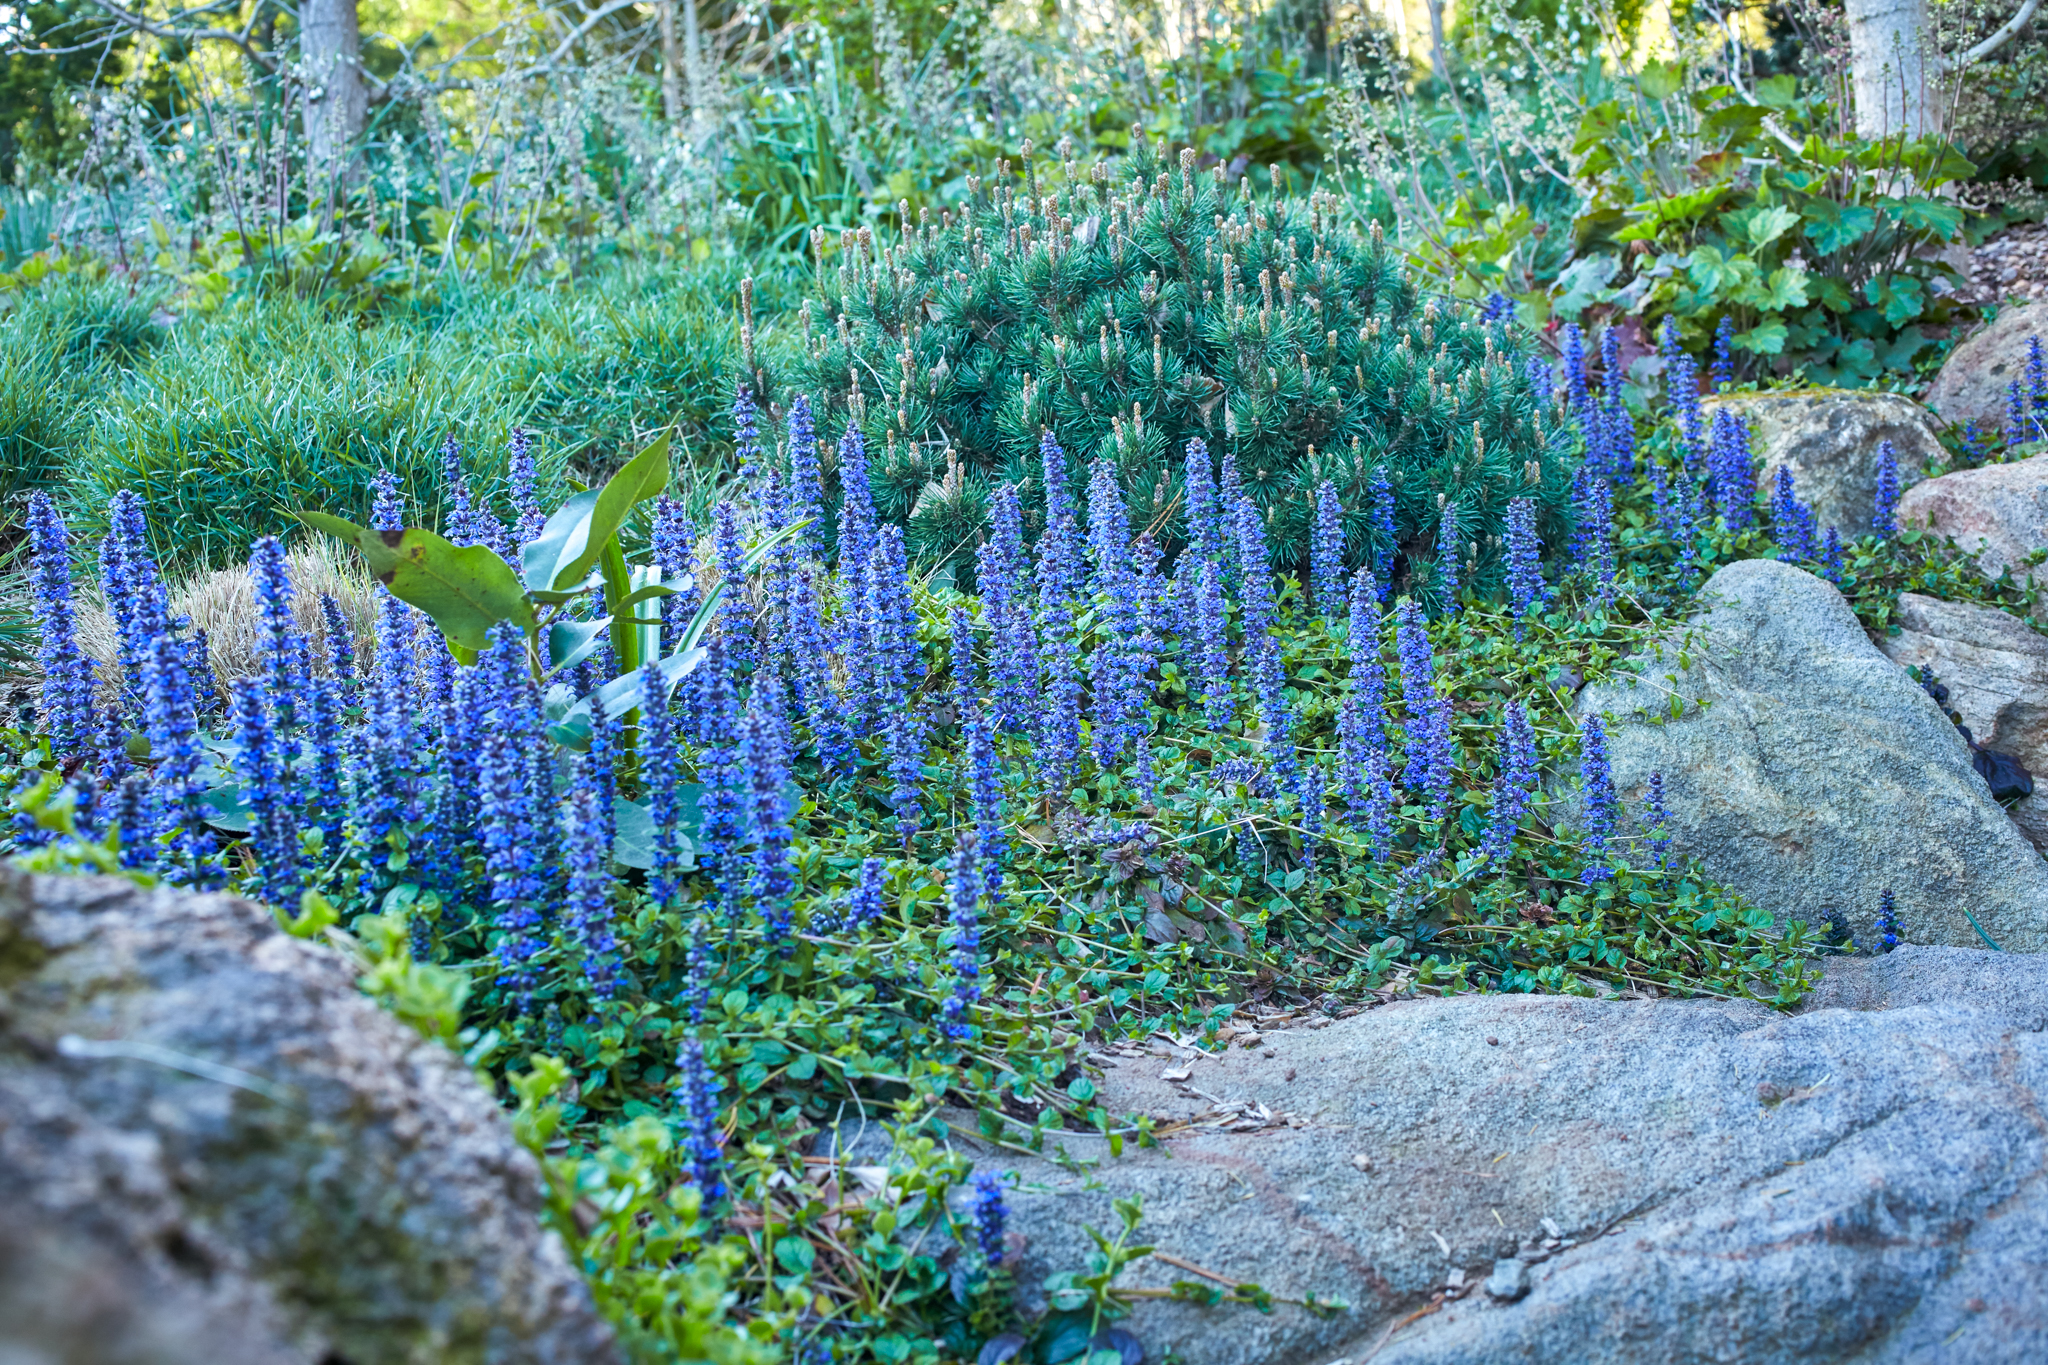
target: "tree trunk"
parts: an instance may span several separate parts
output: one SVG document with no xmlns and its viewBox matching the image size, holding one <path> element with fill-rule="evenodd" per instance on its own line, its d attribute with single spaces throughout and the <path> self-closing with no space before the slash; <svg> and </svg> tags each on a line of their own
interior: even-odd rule
<svg viewBox="0 0 2048 1365">
<path fill-rule="evenodd" d="M 704 65 L 697 0 L 674 0 L 681 5 L 684 23 L 684 56 L 683 66 L 693 137 L 701 137 L 705 126 L 709 96 Z"/>
<path fill-rule="evenodd" d="M 1929 78 L 1931 65 L 1926 0 L 1845 0 L 1844 11 L 1850 39 L 1852 90 L 1858 134 L 1866 138 L 1877 138 L 1904 133 L 1908 137 L 1922 137 L 1934 131 L 1936 120 L 1930 101 Z"/>
<path fill-rule="evenodd" d="M 1438 80 L 1449 84 L 1451 78 L 1445 46 L 1445 35 L 1442 0 L 1425 0 L 1431 37 L 1430 57 L 1433 73 Z"/>
<path fill-rule="evenodd" d="M 676 0 L 659 0 L 658 11 L 659 31 L 662 55 L 662 73 L 661 84 L 665 119 L 672 126 L 680 122 L 683 113 L 682 60 L 677 37 L 675 18 Z"/>
<path fill-rule="evenodd" d="M 322 200 L 332 199 L 348 176 L 356 142 L 364 131 L 367 113 L 367 91 L 360 62 L 360 38 L 356 0 L 301 0 L 299 12 L 301 53 L 306 81 L 304 119 L 308 148 L 307 165 L 311 195 Z"/>
</svg>

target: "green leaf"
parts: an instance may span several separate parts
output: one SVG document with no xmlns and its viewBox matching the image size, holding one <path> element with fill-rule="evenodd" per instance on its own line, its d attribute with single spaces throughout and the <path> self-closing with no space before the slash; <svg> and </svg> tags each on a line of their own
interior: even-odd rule
<svg viewBox="0 0 2048 1365">
<path fill-rule="evenodd" d="M 627 463 L 598 491 L 582 535 L 582 544 L 557 567 L 557 576 L 545 586 L 559 590 L 582 577 L 598 561 L 633 508 L 641 502 L 659 495 L 668 487 L 670 435 L 666 433 Z"/>
<path fill-rule="evenodd" d="M 1638 86 L 1644 96 L 1651 101 L 1661 101 L 1670 97 L 1682 87 L 1685 69 L 1683 62 L 1654 60 L 1645 64 L 1638 76 Z"/>
<path fill-rule="evenodd" d="M 774 1247 L 775 1259 L 785 1270 L 793 1274 L 805 1275 L 811 1272 L 815 1259 L 815 1251 L 809 1241 L 799 1236 L 785 1236 L 777 1239 Z"/>
<path fill-rule="evenodd" d="M 1781 312 L 1804 306 L 1808 301 L 1805 272 L 1788 266 L 1775 269 L 1771 274 L 1757 306 L 1767 312 Z"/>
<path fill-rule="evenodd" d="M 596 651 L 612 618 L 606 615 L 590 622 L 556 622 L 549 627 L 547 638 L 550 667 L 556 669 L 572 667 Z"/>
<path fill-rule="evenodd" d="M 587 543 L 590 524 L 600 494 L 598 490 L 587 490 L 573 495 L 548 518 L 539 537 L 522 548 L 522 565 L 527 583 L 542 585 L 544 593 L 572 595 L 581 583 L 567 582 L 566 567 L 581 555 Z"/>
<path fill-rule="evenodd" d="M 1781 353 L 1787 336 L 1787 329 L 1784 323 L 1776 320 L 1767 320 L 1753 328 L 1738 334 L 1732 340 L 1736 348 L 1756 354 L 1773 355 Z"/>
<path fill-rule="evenodd" d="M 738 1074 L 739 1085 L 744 1092 L 751 1093 L 761 1088 L 768 1080 L 768 1068 L 759 1062 L 749 1061 L 740 1068 Z"/>
<path fill-rule="evenodd" d="M 1815 199 L 1804 205 L 1803 216 L 1806 222 L 1805 235 L 1816 251 L 1824 255 L 1833 254 L 1860 240 L 1876 227 L 1878 219 L 1875 210 L 1867 206 L 1854 204 L 1842 205 L 1826 199 Z"/>
<path fill-rule="evenodd" d="M 413 527 L 402 531 L 374 531 L 323 513 L 304 511 L 295 514 L 306 524 L 355 546 L 363 555 L 372 574 L 400 599 L 428 614 L 449 640 L 467 650 L 480 651 L 489 646 L 488 629 L 507 620 L 525 630 L 536 629 L 536 618 L 517 574 L 502 558 L 484 546 L 456 546 L 433 532 Z"/>
<path fill-rule="evenodd" d="M 1917 198 L 1907 200 L 1898 208 L 1898 222 L 1907 229 L 1927 232 L 1944 241 L 1951 240 L 1961 232 L 1963 223 L 1963 211 L 1959 206 L 1928 199 Z"/>
<path fill-rule="evenodd" d="M 1791 106 L 1797 96 L 1797 82 L 1794 76 L 1788 74 L 1769 77 L 1755 82 L 1755 97 L 1758 103 L 1775 110 L 1782 110 Z"/>
</svg>

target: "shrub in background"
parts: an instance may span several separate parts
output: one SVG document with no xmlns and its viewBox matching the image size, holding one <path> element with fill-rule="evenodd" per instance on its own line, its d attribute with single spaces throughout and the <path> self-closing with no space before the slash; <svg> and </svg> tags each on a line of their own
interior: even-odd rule
<svg viewBox="0 0 2048 1365">
<path fill-rule="evenodd" d="M 794 357 L 776 377 L 784 391 L 811 395 L 821 433 L 861 427 L 880 512 L 911 525 L 913 547 L 928 561 L 967 563 L 993 485 L 1010 482 L 1042 507 L 1036 448 L 1047 429 L 1070 449 L 1117 463 L 1133 523 L 1170 538 L 1185 444 L 1198 438 L 1233 462 L 1285 564 L 1304 563 L 1318 484 L 1333 482 L 1345 507 L 1344 530 L 1354 559 L 1371 546 L 1370 488 L 1382 468 L 1396 496 L 1398 540 L 1418 549 L 1450 501 L 1457 505 L 1468 580 L 1497 582 L 1501 523 L 1511 498 L 1532 497 L 1546 535 L 1562 529 L 1572 471 L 1562 432 L 1543 414 L 1510 329 L 1419 293 L 1376 226 L 1363 231 L 1325 196 L 1254 195 L 1249 181 L 1196 171 L 1191 151 L 1170 162 L 1162 145 L 1090 169 L 1033 159 L 1028 146 L 1021 167 L 1004 162 L 957 210 L 904 222 L 893 244 L 866 231 L 845 235 L 833 268 L 818 238 L 817 306 L 804 308 Z"/>
</svg>

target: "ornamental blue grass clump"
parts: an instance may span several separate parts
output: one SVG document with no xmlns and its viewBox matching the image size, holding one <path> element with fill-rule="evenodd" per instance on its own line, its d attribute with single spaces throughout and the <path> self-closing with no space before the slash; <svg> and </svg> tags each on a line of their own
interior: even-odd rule
<svg viewBox="0 0 2048 1365">
<path fill-rule="evenodd" d="M 1003 1206 L 1003 1180 L 992 1171 L 976 1171 L 974 1178 L 974 1246 L 981 1254 L 981 1259 L 992 1268 L 1003 1264 L 1003 1226 L 1010 1214 Z"/>
<path fill-rule="evenodd" d="M 1541 545 L 1534 526 L 1535 509 L 1532 500 L 1524 498 L 1511 501 L 1506 520 L 1506 555 L 1510 610 L 1515 620 L 1515 634 L 1518 641 L 1525 638 L 1527 619 L 1543 607 L 1547 596 L 1541 561 Z"/>
<path fill-rule="evenodd" d="M 948 887 L 951 927 L 947 939 L 954 979 L 951 991 L 941 1007 L 941 1033 L 958 1042 L 973 1037 L 973 1008 L 981 999 L 979 947 L 980 943 L 979 905 L 981 890 L 978 862 L 971 838 L 962 839 L 948 865 Z"/>
<path fill-rule="evenodd" d="M 1327 620 L 1334 622 L 1346 606 L 1344 565 L 1345 540 L 1341 522 L 1342 510 L 1334 483 L 1326 479 L 1316 487 L 1316 516 L 1311 547 L 1311 583 L 1316 610 Z M 1450 517 L 1455 541 L 1455 511 L 1445 513 Z"/>
<path fill-rule="evenodd" d="M 1606 861 L 1607 843 L 1616 826 L 1617 796 L 1613 785 L 1602 721 L 1597 715 L 1588 715 L 1580 724 L 1582 786 L 1585 802 L 1581 834 L 1587 861 L 1581 875 L 1587 884 L 1612 878 L 1613 871 Z"/>
<path fill-rule="evenodd" d="M 722 1132 L 717 1094 L 723 1085 L 706 1064 L 701 1042 L 694 1036 L 685 1038 L 679 1050 L 675 1094 L 682 1111 L 680 1142 L 687 1178 L 697 1191 L 706 1211 L 725 1194 L 722 1155 Z"/>
<path fill-rule="evenodd" d="M 1654 866 L 1661 870 L 1670 868 L 1673 837 L 1672 824 L 1666 801 L 1665 784 L 1661 772 L 1653 772 L 1649 779 L 1643 816 L 1646 844 L 1650 850 Z"/>
<path fill-rule="evenodd" d="M 1890 440 L 1880 442 L 1875 492 L 1875 511 L 1872 524 L 1874 533 L 1881 539 L 1890 539 L 1898 534 L 1897 511 L 1901 495 L 1900 477 L 1895 446 Z"/>
<path fill-rule="evenodd" d="M 31 497 L 29 517 L 32 593 L 39 634 L 38 662 L 42 672 L 42 713 L 56 754 L 62 758 L 82 754 L 93 726 L 93 669 L 77 645 L 72 597 L 69 535 L 48 494 L 39 490 Z"/>
<path fill-rule="evenodd" d="M 1900 923 L 1897 917 L 1893 891 L 1888 887 L 1881 891 L 1880 903 L 1873 926 L 1873 951 L 1881 954 L 1890 952 L 1903 942 Z"/>
</svg>

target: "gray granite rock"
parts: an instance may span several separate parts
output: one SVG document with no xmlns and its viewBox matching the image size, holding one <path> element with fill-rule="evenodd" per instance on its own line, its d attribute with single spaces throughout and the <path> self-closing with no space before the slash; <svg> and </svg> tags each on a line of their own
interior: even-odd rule
<svg viewBox="0 0 2048 1365">
<path fill-rule="evenodd" d="M 454 1054 L 384 1013 L 355 989 L 352 970 L 336 951 L 279 934 L 266 910 L 232 897 L 140 890 L 121 879 L 26 876 L 0 865 L 0 1294 L 0 1359 L 12 1362 L 147 1362 L 151 1365 L 241 1365 L 245 1362 L 613 1362 L 617 1348 L 557 1241 L 539 1227 L 539 1169 L 513 1138 L 503 1112 Z"/>
<path fill-rule="evenodd" d="M 2028 567 L 2030 555 L 2048 547 L 2048 455 L 1959 471 L 1924 481 L 1906 490 L 1897 515 L 1902 526 L 1932 530 L 1953 540 L 1959 548 L 1973 556 L 1979 568 L 1992 579 L 2008 571 L 2018 580 L 2030 575 L 2037 584 L 2048 585 L 2048 564 Z"/>
<path fill-rule="evenodd" d="M 1829 911 L 1839 912 L 1861 936 L 1867 933 L 1883 889 L 1893 890 L 1909 942 L 1972 946 L 1981 942 L 1964 909 L 2006 950 L 2048 950 L 2048 867 L 1974 773 L 1963 738 L 1928 695 L 1871 643 L 1838 591 L 1814 575 L 1772 560 L 1749 560 L 1723 567 L 1703 589 L 1708 610 L 1636 660 L 1627 674 L 1583 689 L 1577 711 L 1607 716 L 1614 782 L 1632 809 L 1640 804 L 1652 772 L 1663 773 L 1677 850 L 1698 856 L 1712 875 L 1781 918 L 1818 924 Z"/>
<path fill-rule="evenodd" d="M 1798 498 L 1814 512 L 1817 528 L 1837 527 L 1846 541 L 1870 531 L 1874 515 L 1879 449 L 1884 440 L 1894 445 L 1902 486 L 1921 480 L 1929 462 L 1943 457 L 1934 422 L 1923 408 L 1904 396 L 1864 390 L 1806 389 L 1760 394 L 1734 394 L 1707 398 L 1708 408 L 1727 406 L 1750 421 L 1754 453 L 1760 458 L 1759 488 L 1770 491 L 1781 466 L 1791 470 Z"/>
<path fill-rule="evenodd" d="M 1900 633 L 1878 642 L 1885 656 L 1901 666 L 1930 667 L 1949 691 L 1949 706 L 1959 714 L 1981 746 L 2017 756 L 2030 771 L 2048 777 L 2048 637 L 2012 614 L 1991 607 L 1944 601 L 1913 593 L 1902 593 L 1895 614 Z"/>
<path fill-rule="evenodd" d="M 1128 1281 L 1157 1289 L 1202 1270 L 1296 1298 L 1310 1293 L 1348 1305 L 1334 1316 L 1143 1301 L 1129 1324 L 1153 1358 L 1171 1348 L 1189 1365 L 1328 1365 L 1332 1362 L 1783 1362 L 2048 1359 L 2048 1083 L 2048 957 L 1907 946 L 1881 961 L 1842 964 L 1807 1012 L 1786 1016 L 1749 1003 L 1476 996 L 1395 1003 L 1312 1030 L 1299 1019 L 1268 1024 L 1256 1049 L 1231 1048 L 1188 1064 L 1150 1056 L 1113 1056 L 1098 1082 L 1104 1106 L 1158 1118 L 1165 1149 L 1108 1158 L 1100 1138 L 1067 1134 L 1068 1166 L 986 1146 L 962 1122 L 954 1140 L 984 1167 L 1017 1171 L 1010 1226 L 1026 1241 L 1016 1269 L 1028 1296 L 1048 1273 L 1079 1268 L 1090 1245 L 1081 1227 L 1115 1228 L 1112 1197 L 1143 1195 L 1141 1237 L 1177 1262 L 1139 1262 Z M 1487 1293 L 1515 1287 L 1499 1267 L 1512 1257 L 1527 1268 L 1526 1296 Z"/>
<path fill-rule="evenodd" d="M 1959 426 L 1973 420 L 1989 436 L 2002 432 L 2006 417 L 2009 384 L 2017 380 L 2024 386 L 2029 337 L 2037 335 L 2048 337 L 2048 303 L 2034 303 L 2002 308 L 1996 320 L 1959 344 L 1944 362 L 1926 397 L 1929 406 L 1945 421 Z"/>
</svg>

